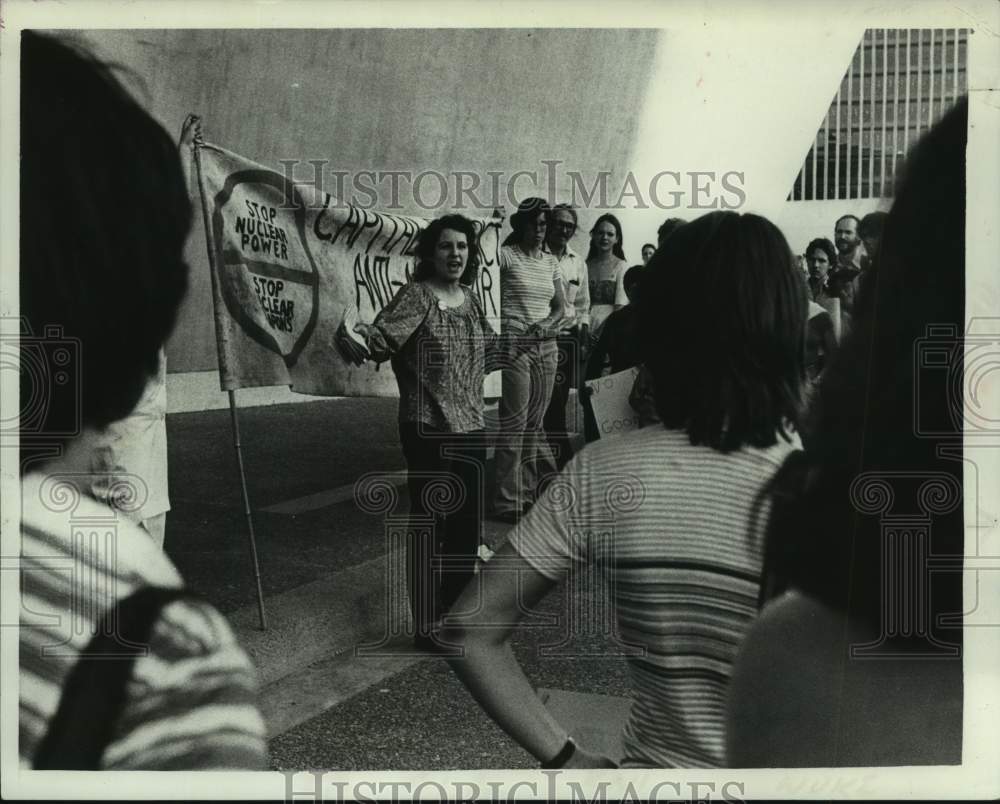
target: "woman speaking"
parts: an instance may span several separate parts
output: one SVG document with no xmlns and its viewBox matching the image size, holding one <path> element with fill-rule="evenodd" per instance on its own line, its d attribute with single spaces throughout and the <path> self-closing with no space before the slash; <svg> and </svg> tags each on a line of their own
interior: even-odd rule
<svg viewBox="0 0 1000 804">
<path fill-rule="evenodd" d="M 530 347 L 541 330 L 536 327 L 505 349 L 489 324 L 472 286 L 478 270 L 478 241 L 475 223 L 461 215 L 448 215 L 432 221 L 420 235 L 413 281 L 405 284 L 371 324 L 357 323 L 354 328 L 364 345 L 349 335 L 343 322 L 337 332 L 337 345 L 344 358 L 355 364 L 390 361 L 399 389 L 399 433 L 407 467 L 411 517 L 434 518 L 433 540 L 419 535 L 419 528 L 411 528 L 407 548 L 408 591 L 416 630 L 415 645 L 420 648 L 434 647 L 430 637 L 437 619 L 448 610 L 472 576 L 480 541 L 486 443 L 483 416 L 483 386 L 485 375 L 496 368 L 505 352 Z M 441 482 L 458 484 L 445 499 L 434 500 Z M 436 573 L 434 564 L 443 557 L 447 567 Z"/>
</svg>

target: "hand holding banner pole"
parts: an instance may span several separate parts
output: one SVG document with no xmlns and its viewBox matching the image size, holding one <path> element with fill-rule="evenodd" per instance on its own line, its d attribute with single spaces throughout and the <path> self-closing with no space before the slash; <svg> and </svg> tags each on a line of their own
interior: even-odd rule
<svg viewBox="0 0 1000 804">
<path fill-rule="evenodd" d="M 265 631 L 267 627 L 263 598 L 261 577 L 255 539 L 255 534 L 243 460 L 236 403 L 234 390 L 229 389 L 228 394 L 234 442 L 237 459 L 245 517 L 247 521 L 249 541 L 256 588 L 260 628 Z M 188 145 L 192 151 L 201 203 L 213 283 L 217 282 L 208 209 L 201 168 L 200 151 L 204 144 L 200 117 L 190 113 L 183 123 L 179 145 Z"/>
</svg>

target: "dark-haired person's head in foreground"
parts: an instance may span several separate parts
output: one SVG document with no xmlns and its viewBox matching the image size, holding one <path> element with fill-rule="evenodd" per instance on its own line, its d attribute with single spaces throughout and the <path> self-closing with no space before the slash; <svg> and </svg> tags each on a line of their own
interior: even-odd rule
<svg viewBox="0 0 1000 804">
<path fill-rule="evenodd" d="M 965 156 L 968 109 L 964 98 L 918 143 L 907 162 L 892 209 L 885 221 L 879 259 L 858 297 L 853 327 L 826 370 L 815 407 L 816 417 L 799 460 L 786 463 L 776 481 L 766 561 L 772 594 L 788 589 L 768 605 L 744 644 L 731 699 L 730 759 L 736 766 L 957 764 L 962 758 L 962 687 L 961 628 L 963 532 L 962 390 L 965 313 Z M 892 517 L 903 517 L 909 525 L 891 528 Z M 933 573 L 926 562 L 932 557 L 940 569 Z"/>
<path fill-rule="evenodd" d="M 21 374 L 21 399 L 31 400 L 48 393 L 44 421 L 22 422 L 22 460 L 30 459 L 39 443 L 64 443 L 82 428 L 100 429 L 130 413 L 148 381 L 158 368 L 158 352 L 171 330 L 189 278 L 182 254 L 191 219 L 191 210 L 176 145 L 160 125 L 134 101 L 107 67 L 83 51 L 46 36 L 27 31 L 22 34 L 20 270 L 20 310 L 32 334 L 22 340 L 22 367 L 31 367 L 52 337 L 74 343 L 67 382 L 38 387 L 38 377 L 25 368 Z"/>
<path fill-rule="evenodd" d="M 631 304 L 636 302 L 639 287 L 645 272 L 645 265 L 634 265 L 627 269 L 623 277 L 623 287 Z"/>
<path fill-rule="evenodd" d="M 920 419 L 946 421 L 953 402 L 945 372 L 915 371 L 916 350 L 929 325 L 953 327 L 959 339 L 949 342 L 949 370 L 961 377 L 961 337 L 964 327 L 964 270 L 966 105 L 964 101 L 918 143 L 906 165 L 897 196 L 884 228 L 880 265 L 858 298 L 853 329 L 828 367 L 805 446 L 811 468 L 810 481 L 796 510 L 799 524 L 813 522 L 809 532 L 824 549 L 815 553 L 807 544 L 813 541 L 778 533 L 779 541 L 789 548 L 800 548 L 785 568 L 817 593 L 840 605 L 850 604 L 870 618 L 880 616 L 877 552 L 872 552 L 870 561 L 854 568 L 856 589 L 845 586 L 846 563 L 852 551 L 838 549 L 854 542 L 854 550 L 876 550 L 878 522 L 866 516 L 859 531 L 850 502 L 849 487 L 860 471 L 944 470 L 961 478 L 960 464 L 936 456 L 942 439 L 919 436 Z"/>
<path fill-rule="evenodd" d="M 192 216 L 177 147 L 161 126 L 132 99 L 105 65 L 84 52 L 45 35 L 22 33 L 20 281 L 22 313 L 34 336 L 21 338 L 22 394 L 49 393 L 41 421 L 22 419 L 20 548 L 22 611 L 18 628 L 20 697 L 18 749 L 22 766 L 43 770 L 257 770 L 267 768 L 265 729 L 256 701 L 256 672 L 224 618 L 209 603 L 186 592 L 180 574 L 150 535 L 119 506 L 95 494 L 95 479 L 103 474 L 129 481 L 138 475 L 95 467 L 94 454 L 105 446 L 108 426 L 131 414 L 159 363 L 159 351 L 172 327 L 187 284 L 188 269 L 181 256 Z M 37 376 L 31 368 L 48 355 L 66 375 Z M 142 646 L 142 652 L 121 651 L 129 631 Z M 38 601 L 44 601 L 45 618 L 32 614 Z"/>
<path fill-rule="evenodd" d="M 764 217 L 732 212 L 714 212 L 678 228 L 658 250 L 644 272 L 638 305 L 645 364 L 653 376 L 659 416 L 667 428 L 687 430 L 692 444 L 704 444 L 725 452 L 746 445 L 771 447 L 788 427 L 797 425 L 802 399 L 807 292 L 784 235 Z"/>
<path fill-rule="evenodd" d="M 658 247 L 662 245 L 671 234 L 684 225 L 685 221 L 679 218 L 668 218 L 662 223 L 658 229 L 657 234 Z"/>
</svg>

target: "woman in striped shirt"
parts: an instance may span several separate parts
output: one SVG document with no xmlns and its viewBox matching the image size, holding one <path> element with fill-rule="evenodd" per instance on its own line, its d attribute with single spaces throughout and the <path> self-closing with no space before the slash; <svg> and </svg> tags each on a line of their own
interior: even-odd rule
<svg viewBox="0 0 1000 804">
<path fill-rule="evenodd" d="M 678 230 L 652 258 L 639 300 L 639 335 L 662 423 L 588 445 L 566 468 L 456 605 L 456 610 L 474 612 L 441 635 L 445 642 L 461 644 L 465 656 L 452 661 L 453 668 L 487 712 L 546 767 L 601 767 L 616 761 L 631 767 L 719 767 L 724 761 L 725 697 L 737 650 L 756 613 L 762 561 L 762 528 L 767 519 L 763 490 L 799 441 L 793 430 L 801 406 L 807 295 L 784 236 L 768 221 L 758 216 L 716 211 Z M 577 746 L 537 697 L 508 645 L 517 620 L 563 579 L 577 594 L 568 605 L 595 610 L 589 596 L 611 595 L 616 614 L 611 640 L 628 650 L 634 703 L 623 733 L 624 757 L 604 758 Z M 594 571 L 609 582 L 585 588 Z M 565 622 L 578 623 L 585 612 L 577 610 Z"/>
<path fill-rule="evenodd" d="M 534 500 L 539 483 L 545 476 L 556 473 L 556 464 L 543 429 L 544 415 L 551 399 L 557 364 L 557 347 L 554 335 L 537 341 L 532 347 L 508 356 L 503 368 L 499 435 L 496 447 L 496 485 L 493 507 L 494 518 L 513 523 Z M 535 326 L 556 333 L 564 316 L 565 304 L 560 271 L 556 257 L 543 250 L 550 206 L 541 198 L 529 198 L 522 202 L 511 219 L 512 231 L 500 250 L 499 264 L 501 285 L 501 326 L 502 332 L 517 335 Z"/>
</svg>

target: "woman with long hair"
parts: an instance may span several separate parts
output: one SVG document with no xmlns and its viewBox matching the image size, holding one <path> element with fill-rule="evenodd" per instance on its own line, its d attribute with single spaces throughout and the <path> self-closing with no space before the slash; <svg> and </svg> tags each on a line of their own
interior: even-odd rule
<svg viewBox="0 0 1000 804">
<path fill-rule="evenodd" d="M 487 320 L 473 286 L 478 269 L 478 232 L 474 222 L 460 215 L 446 215 L 431 222 L 419 235 L 413 280 L 402 287 L 371 324 L 357 323 L 354 328 L 364 341 L 362 349 L 340 326 L 336 344 L 351 363 L 390 361 L 399 389 L 399 433 L 407 468 L 411 517 L 435 522 L 430 532 L 414 525 L 407 544 L 408 591 L 416 630 L 415 645 L 421 648 L 433 648 L 432 634 L 435 623 L 448 610 L 472 576 L 481 537 L 486 441 L 483 416 L 483 384 L 485 375 L 498 366 L 508 351 L 531 347 L 540 327 L 527 331 L 523 341 L 505 350 Z M 448 502 L 446 512 L 436 511 L 434 500 Z M 447 566 L 440 568 L 433 566 L 438 557 Z M 440 483 L 459 485 L 444 490 Z"/>
<path fill-rule="evenodd" d="M 773 485 L 774 511 L 767 538 L 769 602 L 743 645 L 733 683 L 728 739 L 729 762 L 738 767 L 845 766 L 958 764 L 963 756 L 962 568 L 963 564 L 963 406 L 976 403 L 962 398 L 965 319 L 965 160 L 968 108 L 964 98 L 919 142 L 908 161 L 884 228 L 879 258 L 859 294 L 853 328 L 823 376 L 805 449 L 784 467 Z"/>
<path fill-rule="evenodd" d="M 714 767 L 724 763 L 724 698 L 740 641 L 756 613 L 763 553 L 763 490 L 798 442 L 794 430 L 802 401 L 807 294 L 785 238 L 773 224 L 758 216 L 716 211 L 680 228 L 656 251 L 644 275 L 638 306 L 642 357 L 651 374 L 661 424 L 596 442 L 575 456 L 459 601 L 455 610 L 475 612 L 447 623 L 441 639 L 464 649 L 451 665 L 484 710 L 546 767 L 600 767 L 618 760 L 631 767 Z M 633 704 L 623 735 L 624 757 L 602 757 L 577 745 L 539 700 L 508 644 L 519 619 L 563 579 L 577 595 L 568 606 L 600 606 L 578 596 L 611 593 L 617 618 L 614 636 L 629 647 Z M 609 583 L 580 590 L 596 574 Z"/>
<path fill-rule="evenodd" d="M 591 333 L 593 338 L 599 337 L 601 325 L 610 313 L 629 303 L 623 285 L 624 274 L 628 267 L 623 250 L 623 240 L 621 224 L 613 214 L 607 213 L 599 217 L 590 231 L 591 240 L 586 260 L 589 274 L 589 286 L 591 302 Z"/>
<path fill-rule="evenodd" d="M 518 335 L 534 327 L 553 332 L 551 337 L 541 338 L 531 347 L 509 356 L 503 367 L 498 436 L 496 447 L 496 483 L 493 504 L 493 517 L 513 524 L 533 502 L 541 481 L 556 472 L 556 463 L 543 428 L 544 416 L 552 396 L 558 357 L 555 335 L 564 316 L 565 304 L 560 270 L 556 257 L 544 250 L 550 208 L 542 198 L 528 198 L 520 203 L 517 211 L 511 217 L 512 231 L 501 248 L 499 262 L 501 286 L 501 327 L 504 334 Z"/>
</svg>

